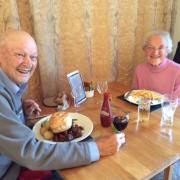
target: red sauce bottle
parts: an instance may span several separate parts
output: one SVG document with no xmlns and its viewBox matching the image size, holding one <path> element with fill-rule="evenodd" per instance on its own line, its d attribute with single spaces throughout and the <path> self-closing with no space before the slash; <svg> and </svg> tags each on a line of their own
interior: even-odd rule
<svg viewBox="0 0 180 180">
<path fill-rule="evenodd" d="M 103 103 L 101 109 L 100 113 L 100 117 L 101 125 L 104 127 L 109 127 L 111 125 L 112 119 L 112 114 L 111 107 L 109 101 L 110 96 L 109 93 L 105 92 L 104 95 Z"/>
</svg>

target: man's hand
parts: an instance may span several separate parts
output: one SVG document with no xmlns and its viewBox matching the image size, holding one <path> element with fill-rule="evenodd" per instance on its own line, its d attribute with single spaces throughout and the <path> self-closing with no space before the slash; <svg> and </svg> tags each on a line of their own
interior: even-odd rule
<svg viewBox="0 0 180 180">
<path fill-rule="evenodd" d="M 118 152 L 119 149 L 124 142 L 125 144 L 125 137 L 124 133 L 120 133 L 118 134 L 114 134 L 110 136 L 107 136 L 99 138 L 96 142 L 100 153 L 100 156 L 106 156 L 111 155 L 117 152 Z"/>
<path fill-rule="evenodd" d="M 23 108 L 24 112 L 27 117 L 30 117 L 34 115 L 36 116 L 40 115 L 41 110 L 39 106 L 35 101 L 31 99 L 26 99 L 28 100 L 24 100 L 23 103 Z"/>
</svg>

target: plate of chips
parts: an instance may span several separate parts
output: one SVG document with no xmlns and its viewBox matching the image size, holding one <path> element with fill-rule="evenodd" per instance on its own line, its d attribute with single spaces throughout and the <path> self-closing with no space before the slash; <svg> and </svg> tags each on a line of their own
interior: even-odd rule
<svg viewBox="0 0 180 180">
<path fill-rule="evenodd" d="M 151 105 L 157 105 L 161 104 L 161 102 L 163 95 L 161 95 L 161 94 L 154 91 L 147 90 L 143 89 L 137 89 L 139 90 L 134 90 L 126 92 L 124 95 L 124 99 L 131 103 L 136 104 L 138 104 L 139 100 L 143 98 L 144 99 L 150 99 L 151 101 Z"/>
</svg>

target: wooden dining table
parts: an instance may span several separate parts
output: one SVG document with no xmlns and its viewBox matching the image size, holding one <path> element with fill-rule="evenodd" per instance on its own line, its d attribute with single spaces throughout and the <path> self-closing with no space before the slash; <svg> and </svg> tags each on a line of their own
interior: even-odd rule
<svg viewBox="0 0 180 180">
<path fill-rule="evenodd" d="M 107 180 L 120 180 L 147 179 L 151 178 L 160 172 L 164 170 L 164 179 L 171 179 L 172 169 L 172 165 L 180 159 L 180 108 L 178 107 L 175 113 L 174 122 L 174 126 L 166 131 L 160 126 L 161 114 L 161 109 L 151 112 L 149 121 L 145 122 L 137 122 L 137 105 L 132 104 L 121 99 L 118 99 L 117 96 L 121 95 L 130 90 L 130 88 L 121 85 L 117 83 L 110 83 L 108 90 L 111 95 L 111 102 L 113 111 L 126 112 L 130 112 L 130 117 L 129 122 L 127 127 L 124 131 L 126 140 L 126 142 L 120 149 L 116 154 L 109 156 L 100 158 L 100 160 L 89 165 L 85 166 L 61 170 L 60 173 L 65 179 L 70 180 L 100 180 L 98 179 Z M 70 112 L 77 112 L 82 114 L 90 118 L 93 123 L 93 130 L 91 136 L 95 139 L 101 136 L 108 135 L 114 133 L 111 127 L 103 128 L 100 123 L 100 110 L 102 98 L 96 91 L 94 97 L 88 99 L 82 104 L 77 109 L 72 106 L 67 110 Z M 44 113 L 51 112 L 48 108 L 43 108 Z"/>
</svg>

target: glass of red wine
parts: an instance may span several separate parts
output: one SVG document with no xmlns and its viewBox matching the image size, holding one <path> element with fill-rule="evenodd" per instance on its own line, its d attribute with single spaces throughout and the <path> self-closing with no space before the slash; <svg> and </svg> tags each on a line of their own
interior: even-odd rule
<svg viewBox="0 0 180 180">
<path fill-rule="evenodd" d="M 114 118 L 113 116 L 112 127 L 115 133 L 120 133 L 121 132 L 127 127 L 129 119 L 129 114 L 125 115 L 120 115 L 116 116 L 115 114 Z"/>
</svg>

